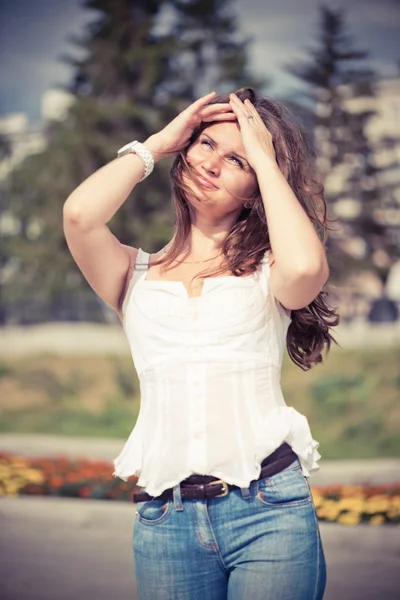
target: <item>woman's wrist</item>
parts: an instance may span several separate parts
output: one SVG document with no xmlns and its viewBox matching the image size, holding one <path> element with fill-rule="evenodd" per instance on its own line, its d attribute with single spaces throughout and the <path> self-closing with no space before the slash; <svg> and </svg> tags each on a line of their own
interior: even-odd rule
<svg viewBox="0 0 400 600">
<path fill-rule="evenodd" d="M 167 155 L 162 149 L 159 139 L 157 138 L 157 134 L 154 134 L 147 139 L 144 143 L 144 145 L 151 153 L 153 157 L 155 163 L 159 161 L 159 160 Z"/>
<path fill-rule="evenodd" d="M 277 172 L 281 170 L 278 165 L 276 160 L 272 158 L 269 154 L 262 152 L 252 161 L 252 166 L 257 175 L 260 171 L 262 173 L 266 171 L 275 171 Z"/>
</svg>

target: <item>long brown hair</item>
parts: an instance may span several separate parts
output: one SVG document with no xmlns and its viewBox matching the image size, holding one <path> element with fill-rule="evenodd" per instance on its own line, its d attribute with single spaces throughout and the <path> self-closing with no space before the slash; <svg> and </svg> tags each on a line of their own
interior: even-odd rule
<svg viewBox="0 0 400 600">
<path fill-rule="evenodd" d="M 247 97 L 256 108 L 267 128 L 271 132 L 278 165 L 299 201 L 313 223 L 323 243 L 326 241 L 328 227 L 323 186 L 317 175 L 314 154 L 307 142 L 303 129 L 286 107 L 281 103 L 273 99 L 262 95 L 252 88 L 242 88 L 235 93 L 243 102 Z M 334 308 L 330 307 L 327 300 L 326 284 L 318 295 L 307 307 L 291 311 L 292 320 L 288 329 L 286 341 L 288 354 L 294 363 L 304 370 L 308 370 L 314 365 L 322 362 L 322 350 L 329 351 L 332 342 L 337 343 L 328 330 L 338 324 L 339 317 Z M 236 221 L 221 245 L 224 264 L 236 276 L 248 275 L 256 271 L 265 254 L 270 248 L 268 228 L 262 197 L 258 194 L 251 208 L 243 208 Z M 187 146 L 176 155 L 170 174 L 173 191 L 173 199 L 176 216 L 174 236 L 171 245 L 165 255 L 152 264 L 163 264 L 163 271 L 184 251 L 191 228 L 191 207 L 187 199 L 191 189 L 183 182 L 183 174 L 190 174 L 192 178 L 197 178 L 186 159 L 187 150 L 199 136 L 212 123 L 204 123 L 195 130 Z M 229 93 L 212 98 L 211 103 L 229 103 Z M 221 274 L 224 270 L 220 267 L 213 271 L 203 271 L 207 276 Z"/>
</svg>

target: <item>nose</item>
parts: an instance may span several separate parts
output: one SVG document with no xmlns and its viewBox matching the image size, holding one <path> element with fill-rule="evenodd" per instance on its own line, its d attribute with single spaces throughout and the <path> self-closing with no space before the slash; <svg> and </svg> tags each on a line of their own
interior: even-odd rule
<svg viewBox="0 0 400 600">
<path fill-rule="evenodd" d="M 206 172 L 215 176 L 218 176 L 220 171 L 220 159 L 219 154 L 218 156 L 216 152 L 211 155 L 206 157 L 202 162 L 202 166 L 203 168 Z"/>
</svg>

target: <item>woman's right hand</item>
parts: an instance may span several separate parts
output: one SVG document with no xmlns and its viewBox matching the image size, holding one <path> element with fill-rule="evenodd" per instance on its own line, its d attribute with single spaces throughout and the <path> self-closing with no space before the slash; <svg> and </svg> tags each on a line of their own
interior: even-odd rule
<svg viewBox="0 0 400 600">
<path fill-rule="evenodd" d="M 163 157 L 175 154 L 181 150 L 188 144 L 193 132 L 202 122 L 225 121 L 227 120 L 232 121 L 236 120 L 236 116 L 233 112 L 229 103 L 219 103 L 207 105 L 209 101 L 213 98 L 216 92 L 212 92 L 195 101 L 184 110 L 163 129 L 146 140 L 145 145 L 152 153 L 155 161 Z"/>
</svg>

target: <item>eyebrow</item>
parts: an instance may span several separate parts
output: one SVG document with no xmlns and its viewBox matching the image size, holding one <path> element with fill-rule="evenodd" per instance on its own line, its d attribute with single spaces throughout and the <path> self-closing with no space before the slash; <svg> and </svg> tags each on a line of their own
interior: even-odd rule
<svg viewBox="0 0 400 600">
<path fill-rule="evenodd" d="M 241 159 L 249 166 L 250 166 L 246 158 L 245 158 L 236 152 L 232 152 L 232 155 Z M 205 135 L 211 142 L 217 146 L 218 146 L 218 143 L 212 138 L 209 135 L 204 132 L 203 131 L 203 135 Z"/>
</svg>

